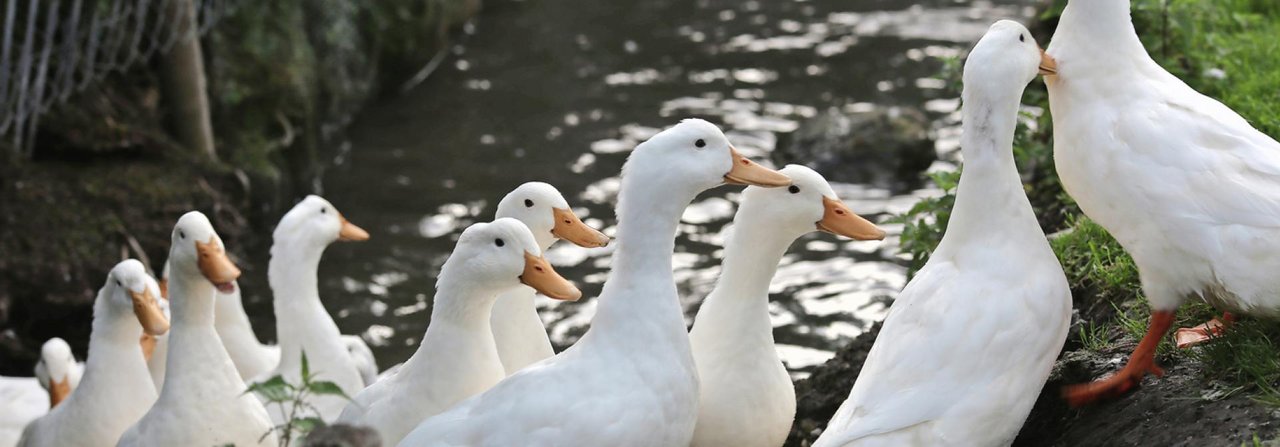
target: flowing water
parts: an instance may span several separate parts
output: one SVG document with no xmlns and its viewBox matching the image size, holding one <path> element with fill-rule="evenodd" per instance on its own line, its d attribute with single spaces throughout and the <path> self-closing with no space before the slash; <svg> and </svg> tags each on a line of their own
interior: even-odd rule
<svg viewBox="0 0 1280 447">
<path fill-rule="evenodd" d="M 364 110 L 334 153 L 320 189 L 348 218 L 371 232 L 371 241 L 331 246 L 320 269 L 321 297 L 344 333 L 364 335 L 384 368 L 412 355 L 429 319 L 435 275 L 463 228 L 472 223 L 491 220 L 498 199 L 522 182 L 541 179 L 558 187 L 586 222 L 611 234 L 619 171 L 631 147 L 683 117 L 701 117 L 721 125 L 739 149 L 760 161 L 803 121 L 831 108 L 856 111 L 879 106 L 912 106 L 930 111 L 942 160 L 956 158 L 955 101 L 936 77 L 945 58 L 960 56 L 996 18 L 1029 19 L 1035 0 L 655 0 L 626 2 L 486 1 L 485 9 L 426 82 Z M 905 270 L 896 254 L 899 225 L 883 225 L 891 234 L 885 242 L 853 242 L 815 233 L 796 241 L 772 284 L 770 310 L 779 351 L 797 378 L 830 357 L 837 347 L 883 316 L 888 302 L 905 283 Z M 717 278 L 724 235 L 734 211 L 738 188 L 721 187 L 700 196 L 684 215 L 673 262 L 689 321 Z M 609 264 L 609 249 L 580 249 L 561 241 L 547 254 L 560 272 L 583 288 L 585 298 L 576 303 L 539 303 L 557 348 L 567 347 L 587 329 Z M 864 185 L 836 184 L 835 189 L 854 211 L 878 221 L 910 207 L 920 196 L 938 193 L 927 188 L 900 194 Z M 259 286 L 245 291 L 252 314 L 270 313 L 269 293 Z"/>
</svg>

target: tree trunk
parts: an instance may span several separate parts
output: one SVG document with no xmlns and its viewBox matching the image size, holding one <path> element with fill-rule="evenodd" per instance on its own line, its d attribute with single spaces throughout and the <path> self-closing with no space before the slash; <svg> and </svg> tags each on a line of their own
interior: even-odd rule
<svg viewBox="0 0 1280 447">
<path fill-rule="evenodd" d="M 213 160 L 217 159 L 213 138 L 202 52 L 197 28 L 196 13 L 192 0 L 177 0 L 171 3 L 169 15 L 178 37 L 173 46 L 161 61 L 161 77 L 163 94 L 171 113 L 171 127 L 181 143 L 190 149 L 195 150 Z"/>
</svg>

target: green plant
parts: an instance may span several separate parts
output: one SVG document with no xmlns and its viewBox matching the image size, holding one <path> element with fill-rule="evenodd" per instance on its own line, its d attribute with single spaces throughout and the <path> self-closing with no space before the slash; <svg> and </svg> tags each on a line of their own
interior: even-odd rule
<svg viewBox="0 0 1280 447">
<path fill-rule="evenodd" d="M 306 401 L 307 396 L 330 395 L 350 399 L 338 385 L 332 382 L 316 380 L 310 369 L 309 363 L 305 351 L 301 353 L 301 383 L 295 385 L 287 382 L 282 375 L 277 375 L 265 381 L 251 384 L 245 393 L 255 393 L 262 397 L 268 405 L 277 405 L 282 414 L 288 414 L 287 420 L 264 433 L 260 441 L 273 433 L 277 434 L 280 447 L 287 447 L 294 438 L 300 439 L 315 428 L 324 426 L 325 422 L 318 416 L 320 411 Z"/>
<path fill-rule="evenodd" d="M 1109 348 L 1111 344 L 1107 328 L 1101 325 L 1095 324 L 1092 322 L 1087 322 L 1079 327 L 1077 336 L 1081 344 L 1085 349 L 1093 352 L 1097 352 L 1105 350 Z"/>
<path fill-rule="evenodd" d="M 912 276 L 925 264 L 945 233 L 955 199 L 955 192 L 961 173 L 959 169 L 952 171 L 937 171 L 929 174 L 933 182 L 942 192 L 941 196 L 924 198 L 906 212 L 889 219 L 890 223 L 900 223 L 904 225 L 900 238 L 900 252 L 910 255 L 908 275 Z"/>
</svg>

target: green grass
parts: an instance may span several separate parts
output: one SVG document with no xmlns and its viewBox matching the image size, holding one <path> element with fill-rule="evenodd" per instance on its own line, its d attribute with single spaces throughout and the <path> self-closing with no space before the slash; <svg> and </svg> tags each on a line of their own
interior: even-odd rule
<svg viewBox="0 0 1280 447">
<path fill-rule="evenodd" d="M 1263 132 L 1280 137 L 1280 38 L 1280 0 L 1133 0 L 1134 23 L 1149 52 L 1162 66 L 1201 92 L 1224 102 Z M 1015 140 L 1015 153 L 1028 195 L 1046 232 L 1057 234 L 1050 240 L 1076 296 L 1082 315 L 1097 317 L 1087 322 L 1075 334 L 1084 350 L 1102 351 L 1133 343 L 1145 334 L 1150 313 L 1142 293 L 1136 265 L 1114 238 L 1084 215 L 1062 189 L 1053 167 L 1051 118 L 1046 113 L 1038 117 L 1023 117 L 1035 126 L 1020 125 Z M 1246 318 L 1236 324 L 1223 336 L 1192 350 L 1176 350 L 1168 336 L 1157 349 L 1161 359 L 1179 358 L 1199 361 L 1202 375 L 1234 392 L 1244 392 L 1262 404 L 1280 408 L 1280 322 Z M 942 197 L 925 199 L 895 220 L 904 224 L 901 251 L 911 256 L 911 273 L 923 265 L 944 233 L 954 201 L 954 190 L 959 171 L 932 173 L 934 181 L 944 192 Z M 1218 312 L 1198 300 L 1180 308 L 1177 326 L 1192 326 L 1217 316 Z M 1047 97 L 1041 84 L 1035 82 L 1024 97 L 1024 103 L 1047 110 Z M 959 95 L 958 64 L 950 63 L 942 75 Z M 1052 23 L 1067 0 L 1056 0 L 1041 18 Z"/>
</svg>

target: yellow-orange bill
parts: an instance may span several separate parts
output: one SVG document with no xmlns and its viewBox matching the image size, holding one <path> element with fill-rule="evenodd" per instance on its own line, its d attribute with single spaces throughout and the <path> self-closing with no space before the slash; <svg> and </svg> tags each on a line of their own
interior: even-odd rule
<svg viewBox="0 0 1280 447">
<path fill-rule="evenodd" d="M 240 276 L 241 272 L 238 268 L 227 256 L 222 246 L 211 236 L 208 242 L 195 242 L 198 254 L 198 267 L 204 277 L 216 286 L 219 291 L 226 293 L 234 291 L 233 282 Z"/>
<path fill-rule="evenodd" d="M 822 219 L 815 224 L 819 230 L 851 238 L 857 240 L 882 240 L 887 233 L 868 220 L 854 213 L 840 200 L 824 196 L 823 201 L 824 213 Z"/>
<path fill-rule="evenodd" d="M 521 282 L 550 298 L 568 301 L 575 301 L 581 298 L 581 291 L 569 281 L 558 274 L 544 258 L 526 252 L 524 256 L 525 262 L 525 267 L 520 277 Z"/>
<path fill-rule="evenodd" d="M 162 335 L 168 331 L 169 327 L 169 322 L 161 309 L 157 298 L 152 295 L 149 288 L 144 288 L 143 292 L 129 292 L 132 300 L 133 310 L 145 333 L 153 336 Z"/>
<path fill-rule="evenodd" d="M 346 218 L 340 215 L 342 225 L 339 235 L 339 241 L 363 241 L 368 240 L 370 236 L 368 232 L 345 219 Z"/>
<path fill-rule="evenodd" d="M 787 186 L 791 184 L 791 179 L 785 175 L 772 169 L 767 168 L 751 161 L 741 154 L 735 148 L 729 147 L 733 162 L 733 166 L 729 172 L 724 175 L 724 181 L 729 184 L 742 185 L 749 185 L 765 187 L 776 187 Z"/>
<path fill-rule="evenodd" d="M 551 233 L 558 238 L 568 241 L 576 245 L 589 248 L 606 246 L 610 240 L 608 236 L 582 222 L 570 208 L 553 208 L 555 223 Z"/>
<path fill-rule="evenodd" d="M 1039 74 L 1045 76 L 1057 75 L 1057 64 L 1055 59 L 1042 49 L 1041 51 L 1041 62 L 1039 66 Z"/>
</svg>

